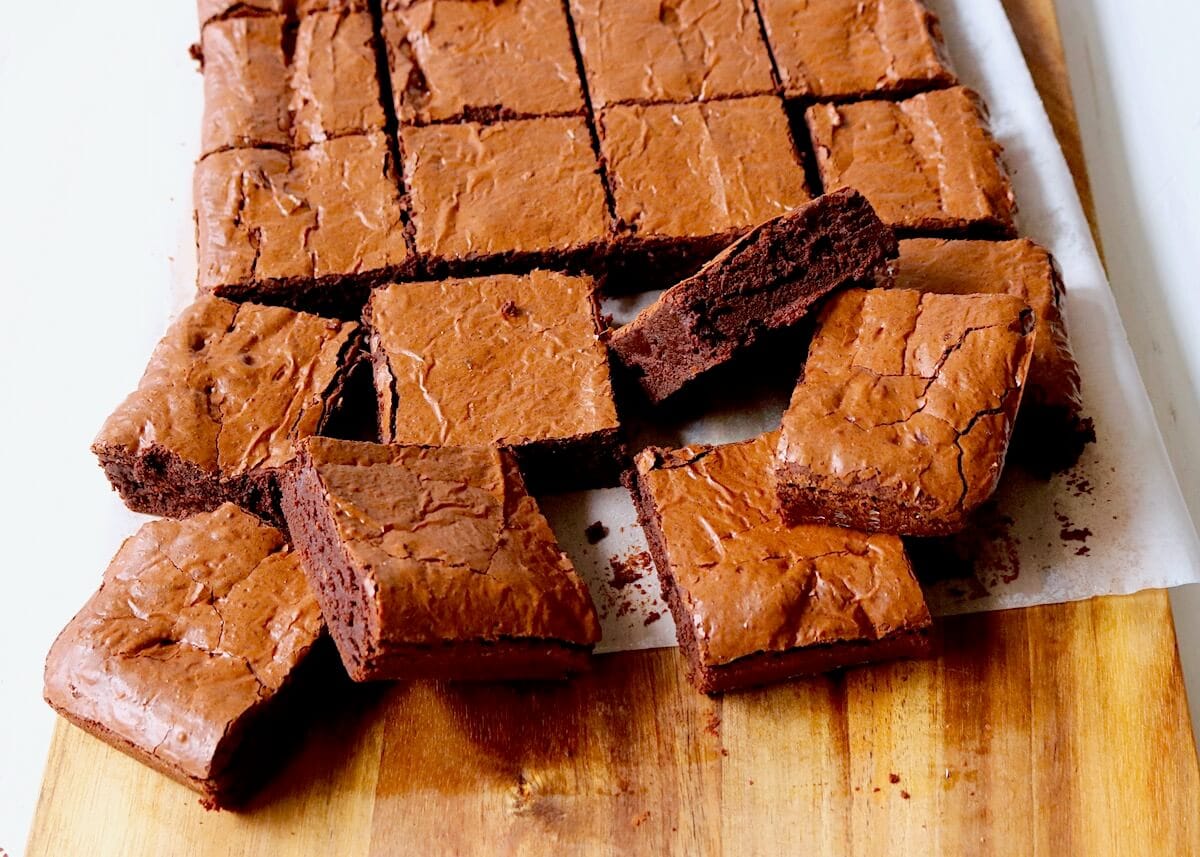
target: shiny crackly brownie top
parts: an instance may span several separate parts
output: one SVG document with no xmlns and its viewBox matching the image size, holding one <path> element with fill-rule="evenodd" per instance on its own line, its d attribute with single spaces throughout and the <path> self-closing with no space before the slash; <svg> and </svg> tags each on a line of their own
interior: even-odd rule
<svg viewBox="0 0 1200 857">
<path fill-rule="evenodd" d="M 885 222 L 897 228 L 930 231 L 986 230 L 995 234 L 1014 234 L 1015 201 L 999 146 L 991 135 L 982 101 L 970 90 L 958 87 L 921 94 L 900 102 L 876 100 L 845 104 L 817 104 L 805 112 L 825 190 L 854 187 L 865 195 Z"/>
<path fill-rule="evenodd" d="M 365 636 L 381 643 L 414 644 L 503 639 L 544 639 L 584 646 L 597 642 L 601 630 L 588 590 L 557 543 L 534 498 L 528 494 L 511 454 L 494 447 L 383 445 L 312 437 L 305 443 L 300 466 L 315 475 L 335 525 L 340 545 L 360 576 L 359 586 L 379 612 L 366 617 Z"/>
<path fill-rule="evenodd" d="M 844 98 L 882 92 L 903 92 L 953 84 L 956 80 L 946 60 L 937 18 L 918 0 L 761 0 L 759 5 L 786 95 L 822 98 Z"/>
<path fill-rule="evenodd" d="M 537 270 L 527 274 L 397 284 L 373 293 L 367 313 L 384 433 L 396 442 L 469 445 L 502 442 L 513 446 L 537 440 L 568 439 L 618 427 L 605 347 L 597 337 L 590 279 Z"/>
<path fill-rule="evenodd" d="M 782 480 L 828 493 L 826 520 L 872 529 L 865 521 L 839 518 L 838 499 L 856 495 L 876 503 L 890 503 L 920 517 L 914 532 L 927 528 L 946 530 L 961 526 L 967 513 L 992 495 L 1000 475 L 1033 348 L 1033 315 L 1023 300 L 1007 295 L 938 295 L 906 290 L 854 290 L 837 294 L 825 310 L 813 340 L 803 376 L 784 415 L 778 453 Z"/>
<path fill-rule="evenodd" d="M 770 60 L 752 0 L 569 0 L 589 87 L 589 93 L 595 106 L 626 102 L 678 102 L 771 93 L 774 88 Z"/>
<path fill-rule="evenodd" d="M 1024 402 L 1064 409 L 1067 413 L 1078 415 L 1082 408 L 1079 371 L 1072 349 L 1063 312 L 1064 292 L 1061 279 L 1047 250 L 1029 239 L 1006 241 L 922 239 L 901 240 L 899 257 L 895 263 L 894 287 L 947 294 L 993 293 L 1010 294 L 1023 300 L 1033 309 L 1036 319 L 1036 337 Z"/>
<path fill-rule="evenodd" d="M 46 663 L 45 694 L 50 705 L 87 725 L 95 724 L 164 767 L 200 781 L 219 776 L 224 742 L 237 722 L 255 706 L 272 697 L 307 654 L 322 631 L 322 619 L 297 560 L 278 531 L 229 503 L 183 520 L 157 520 L 146 524 L 124 543 L 106 570 L 101 588 L 63 630 L 53 646 Z"/>
<path fill-rule="evenodd" d="M 929 625 L 929 614 L 899 538 L 819 525 L 784 526 L 778 515 L 770 471 L 778 433 L 770 433 L 751 441 L 716 447 L 697 446 L 674 451 L 646 450 L 637 457 L 639 480 L 653 504 L 670 568 L 697 641 L 703 664 L 721 665 L 751 654 L 842 642 L 869 642 Z"/>
<path fill-rule="evenodd" d="M 281 308 L 235 303 L 203 295 L 182 313 L 156 347 L 138 387 L 106 421 L 92 447 L 99 455 L 120 447 L 133 455 L 159 446 L 203 470 L 229 477 L 261 468 L 278 468 L 294 459 L 296 441 L 317 431 L 326 414 L 326 393 L 339 374 L 343 353 L 357 333 L 358 326 Z"/>
<path fill-rule="evenodd" d="M 240 146 L 304 146 L 332 137 L 383 130 L 385 122 L 377 80 L 371 16 L 366 13 L 320 13 L 302 17 L 293 36 L 287 19 L 280 15 L 223 19 L 205 26 L 201 39 L 205 92 L 205 109 L 202 130 L 202 154 Z"/>
</svg>

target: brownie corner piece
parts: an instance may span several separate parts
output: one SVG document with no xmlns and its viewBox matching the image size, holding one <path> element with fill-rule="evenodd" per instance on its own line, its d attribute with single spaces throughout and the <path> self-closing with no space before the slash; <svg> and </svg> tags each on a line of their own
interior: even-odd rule
<svg viewBox="0 0 1200 857">
<path fill-rule="evenodd" d="M 774 473 L 782 512 L 790 523 L 827 523 L 866 531 L 919 536 L 947 535 L 964 528 L 970 514 L 993 494 L 1003 467 L 1033 351 L 1034 313 L 1021 298 L 997 294 L 942 295 L 905 290 L 851 290 L 835 295 L 822 313 L 802 377 L 784 414 Z"/>
<path fill-rule="evenodd" d="M 503 444 L 514 451 L 531 486 L 539 491 L 614 485 L 624 464 L 624 451 L 605 348 L 598 335 L 592 280 L 536 269 L 530 273 L 395 284 L 375 291 L 365 312 L 381 419 L 380 437 L 398 443 L 469 445 Z"/>
<path fill-rule="evenodd" d="M 232 504 L 179 521 L 158 520 L 145 524 L 121 546 L 105 573 L 102 586 L 56 638 L 46 661 L 44 694 L 48 703 L 66 719 L 125 753 L 197 791 L 214 807 L 236 806 L 277 767 L 303 719 L 304 701 L 335 664 L 320 654 L 324 623 L 302 572 L 282 533 Z"/>
<path fill-rule="evenodd" d="M 283 502 L 291 533 L 346 670 L 354 680 L 426 678 L 488 681 L 561 678 L 587 668 L 601 629 L 589 593 L 527 490 L 511 453 L 501 448 L 372 444 L 311 437 L 284 483 Z"/>
<path fill-rule="evenodd" d="M 855 187 L 870 200 L 883 221 L 906 234 L 934 234 L 972 237 L 1015 238 L 1016 202 L 998 141 L 993 138 L 982 98 L 963 86 L 925 92 L 900 101 L 870 100 L 844 104 L 818 103 L 808 108 L 805 115 L 825 190 Z"/>
<path fill-rule="evenodd" d="M 769 433 L 749 441 L 715 447 L 699 446 L 675 450 L 648 449 L 639 454 L 629 482 L 693 683 L 702 692 L 714 694 L 873 661 L 926 654 L 931 618 L 900 538 L 819 525 L 787 526 L 778 517 L 769 473 L 778 433 Z"/>
<path fill-rule="evenodd" d="M 816 302 L 839 287 L 872 280 L 898 251 L 892 229 L 881 222 L 865 198 L 853 189 L 843 189 L 816 199 L 760 225 L 730 245 L 695 274 L 668 289 L 657 301 L 611 335 L 607 344 L 619 363 L 629 370 L 650 401 L 659 403 L 705 372 L 732 359 L 769 332 L 797 324 L 806 317 Z"/>
<path fill-rule="evenodd" d="M 91 446 L 109 479 L 131 510 L 176 518 L 211 509 L 229 500 L 272 523 L 283 525 L 278 503 L 277 472 L 294 458 L 294 442 L 321 429 L 332 408 L 338 404 L 346 374 L 362 354 L 359 326 L 277 307 L 240 304 L 203 294 L 174 321 L 155 349 L 139 385 L 108 418 Z"/>
</svg>

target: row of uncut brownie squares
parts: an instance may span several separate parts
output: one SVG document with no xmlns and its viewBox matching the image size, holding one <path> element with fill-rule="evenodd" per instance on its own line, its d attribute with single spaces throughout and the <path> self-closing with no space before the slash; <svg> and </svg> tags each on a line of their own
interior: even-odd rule
<svg viewBox="0 0 1200 857">
<path fill-rule="evenodd" d="M 279 531 L 226 503 L 181 520 L 150 523 L 122 547 L 97 594 L 59 637 L 47 663 L 47 698 L 63 715 L 223 804 L 251 786 L 280 714 L 294 723 L 304 690 L 337 680 L 321 656 L 322 617 L 354 679 L 556 677 L 583 667 L 600 631 L 587 590 L 557 545 L 517 466 L 524 442 L 565 411 L 615 413 L 605 353 L 587 281 L 544 271 L 526 275 L 393 286 L 376 294 L 366 314 L 384 439 L 404 440 L 409 412 L 428 406 L 434 438 L 387 445 L 313 437 L 347 393 L 346 374 L 360 364 L 361 327 L 278 308 L 200 298 L 160 343 L 140 388 L 105 424 L 95 448 L 131 505 L 167 502 L 170 515 L 254 496 L 235 486 L 250 481 L 277 498 L 265 510 L 291 529 L 292 551 Z M 995 487 L 1026 379 L 1049 394 L 1061 369 L 1075 371 L 1059 313 L 1038 312 L 1036 340 L 1056 343 L 1048 358 L 1035 357 L 1031 305 L 1058 307 L 1059 285 L 1048 255 L 1028 242 L 903 241 L 895 284 L 886 269 L 898 246 L 860 194 L 839 191 L 758 228 L 607 339 L 616 360 L 654 400 L 663 373 L 628 354 L 669 351 L 697 333 L 722 341 L 679 387 L 778 328 L 803 347 L 794 326 L 830 294 L 781 432 L 727 447 L 642 451 L 629 479 L 695 684 L 708 693 L 925 649 L 930 618 L 896 532 L 927 534 L 957 530 Z M 675 333 L 629 350 L 621 342 L 646 328 Z M 931 291 L 847 288 L 873 280 Z M 526 428 L 494 430 L 515 416 Z"/>
<path fill-rule="evenodd" d="M 374 15 L 356 4 L 265 5 L 202 10 L 206 106 L 202 157 L 194 177 L 201 287 L 219 295 L 354 316 L 371 286 L 397 279 L 547 267 L 588 270 L 617 290 L 639 289 L 651 275 L 688 272 L 738 234 L 809 199 L 817 181 L 805 178 L 806 160 L 827 190 L 853 185 L 866 193 L 889 224 L 914 232 L 1013 235 L 1011 195 L 979 99 L 956 83 L 943 55 L 936 21 L 917 0 L 795 2 L 738 0 L 662 5 L 648 0 L 619 4 L 558 0 L 422 0 L 387 4 Z M 809 105 L 798 138 L 812 138 L 816 154 L 796 145 L 789 116 Z M 894 98 L 937 87 L 951 87 L 900 101 L 842 101 L 882 95 Z"/>
</svg>

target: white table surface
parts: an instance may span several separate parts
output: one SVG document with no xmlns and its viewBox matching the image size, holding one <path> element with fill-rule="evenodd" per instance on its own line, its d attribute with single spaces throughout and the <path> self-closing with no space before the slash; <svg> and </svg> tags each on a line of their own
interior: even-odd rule
<svg viewBox="0 0 1200 857">
<path fill-rule="evenodd" d="M 5 551 L 0 588 L 0 854 L 21 854 L 36 798 L 54 717 L 40 699 L 42 659 L 58 630 L 94 589 L 98 576 L 136 518 L 118 504 L 87 448 L 95 432 L 114 404 L 132 388 L 177 296 L 190 289 L 195 272 L 184 211 L 190 204 L 190 187 L 181 177 L 196 151 L 200 79 L 185 50 L 197 35 L 191 0 L 134 0 L 116 6 L 75 0 L 7 7 L 0 42 L 0 279 L 6 328 L 0 336 L 0 364 L 7 387 L 0 432 L 4 492 L 0 504 Z M 1058 0 L 1066 51 L 1112 285 L 1193 518 L 1200 518 L 1200 278 L 1195 261 L 1200 234 L 1200 94 L 1192 82 L 1200 76 L 1200 5 L 1188 0 L 1143 0 L 1135 14 L 1127 0 Z M 1195 724 L 1200 710 L 1200 586 L 1172 592 Z"/>
</svg>

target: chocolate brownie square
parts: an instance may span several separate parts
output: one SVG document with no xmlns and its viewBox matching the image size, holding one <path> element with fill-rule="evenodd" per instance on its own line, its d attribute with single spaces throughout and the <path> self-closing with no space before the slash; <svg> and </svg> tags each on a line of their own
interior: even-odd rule
<svg viewBox="0 0 1200 857">
<path fill-rule="evenodd" d="M 867 662 L 927 653 L 931 618 L 900 538 L 820 525 L 785 526 L 776 513 L 770 473 L 777 432 L 750 441 L 717 447 L 697 446 L 674 451 L 649 448 L 636 456 L 635 501 L 692 680 L 699 690 L 711 694 Z"/>
<path fill-rule="evenodd" d="M 316 310 L 345 317 L 358 315 L 372 284 L 412 273 L 416 259 L 408 248 L 399 186 L 393 170 L 388 141 L 383 134 L 338 137 L 294 152 L 260 149 L 239 149 L 213 153 L 199 162 L 194 177 L 200 289 L 223 297 Z"/>
<path fill-rule="evenodd" d="M 938 19 L 920 0 L 819 0 L 758 0 L 766 35 L 787 96 L 833 100 L 902 94 L 952 85 L 957 81 L 946 59 Z"/>
<path fill-rule="evenodd" d="M 340 398 L 341 385 L 360 352 L 359 326 L 274 307 L 240 304 L 202 295 L 174 322 L 156 348 L 138 387 L 106 421 L 92 447 L 112 484 L 133 511 L 178 517 L 232 501 L 271 522 L 282 523 L 276 482 L 278 471 L 294 458 L 296 441 L 320 430 Z"/>
<path fill-rule="evenodd" d="M 146 524 L 125 541 L 107 569 L 100 588 L 60 634 L 50 651 L 45 668 L 45 699 L 63 717 L 121 751 L 201 793 L 210 807 L 239 803 L 262 780 L 286 744 L 279 739 L 303 719 L 305 684 L 311 688 L 325 673 L 318 646 L 324 629 L 318 606 L 282 533 L 230 504 L 180 521 L 158 520 Z"/>
<path fill-rule="evenodd" d="M 660 402 L 705 372 L 727 362 L 775 330 L 792 326 L 806 317 L 814 303 L 838 287 L 871 280 L 898 252 L 892 230 L 881 222 L 862 195 L 847 188 L 822 197 L 760 225 L 725 249 L 693 276 L 671 287 L 632 321 L 616 330 L 608 340 L 609 348 L 652 402 Z"/>
<path fill-rule="evenodd" d="M 463 123 L 401 128 L 405 153 L 404 176 L 410 192 L 416 244 L 427 273 L 439 277 L 449 273 L 477 273 L 498 265 L 567 268 L 593 257 L 610 235 L 610 221 L 598 164 L 585 121 L 577 116 L 504 121 L 495 124 Z"/>
<path fill-rule="evenodd" d="M 197 0 L 198 17 L 202 26 L 214 20 L 261 16 L 273 14 L 286 15 L 293 18 L 321 11 L 346 12 L 369 12 L 369 0 Z"/>
<path fill-rule="evenodd" d="M 294 34 L 286 19 L 277 15 L 219 20 L 204 27 L 202 38 L 205 96 L 202 153 L 247 146 L 301 147 L 332 137 L 383 130 L 385 121 L 376 74 L 372 21 L 369 14 L 317 13 L 301 19 Z"/>
<path fill-rule="evenodd" d="M 805 112 L 825 191 L 851 186 L 865 194 L 884 221 L 904 232 L 980 233 L 979 237 L 1015 237 L 1015 203 L 1009 179 L 1001 159 L 1001 148 L 991 136 L 984 105 L 977 95 L 962 86 L 921 94 L 900 102 L 867 101 L 850 104 L 817 104 Z"/>
<path fill-rule="evenodd" d="M 944 294 L 997 293 L 1014 295 L 1034 310 L 1036 337 L 1026 386 L 1012 444 L 1012 456 L 1042 473 L 1074 465 L 1087 442 L 1095 437 L 1090 420 L 1083 418 L 1079 371 L 1069 339 L 1064 314 L 1064 288 L 1051 253 L 1028 238 L 1009 241 L 911 239 L 900 241 L 900 254 L 894 268 L 895 287 Z"/>
<path fill-rule="evenodd" d="M 783 417 L 776 472 L 781 508 L 789 523 L 827 523 L 865 531 L 920 536 L 947 535 L 962 529 L 971 513 L 992 495 L 1000 476 L 1034 346 L 1034 313 L 1021 299 L 1007 295 L 942 295 L 903 290 L 853 290 L 834 295 L 821 316 L 802 378 Z"/>
<path fill-rule="evenodd" d="M 379 402 L 380 436 L 391 443 L 471 446 L 498 443 L 513 448 L 526 474 L 539 489 L 577 488 L 616 483 L 622 464 L 622 451 L 605 347 L 598 337 L 592 280 L 539 270 L 527 274 L 400 284 L 375 291 L 363 316 L 368 326 Z"/>
<path fill-rule="evenodd" d="M 569 0 L 592 103 L 598 107 L 619 103 L 685 102 L 725 97 L 769 94 L 775 91 L 770 59 L 752 0 L 676 0 L 666 3 L 655 0 L 623 0 L 617 4 L 602 0 Z"/>
<path fill-rule="evenodd" d="M 617 105 L 600 111 L 597 118 L 600 141 L 626 253 L 647 258 L 649 266 L 661 269 L 657 256 L 685 267 L 689 261 L 708 258 L 746 230 L 809 201 L 803 169 L 794 147 L 782 102 L 774 97 L 763 97 L 673 105 Z"/>
<path fill-rule="evenodd" d="M 526 488 L 512 454 L 498 447 L 389 445 L 311 438 L 303 445 L 299 464 L 284 482 L 284 505 L 292 537 L 348 673 L 354 680 L 433 678 L 452 680 L 557 679 L 586 667 L 601 630 L 589 593 Z"/>
<path fill-rule="evenodd" d="M 388 56 L 395 112 L 401 122 L 420 124 L 449 120 L 490 121 L 548 115 L 584 114 L 584 97 L 562 0 L 505 0 L 496 3 L 473 0 L 414 0 L 389 3 L 383 14 L 383 34 Z"/>
</svg>

